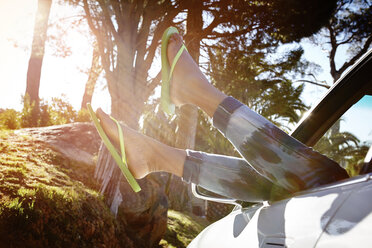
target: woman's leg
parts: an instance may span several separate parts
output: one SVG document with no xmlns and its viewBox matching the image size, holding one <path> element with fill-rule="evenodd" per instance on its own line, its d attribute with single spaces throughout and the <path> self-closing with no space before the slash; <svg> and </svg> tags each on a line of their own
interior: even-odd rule
<svg viewBox="0 0 372 248">
<path fill-rule="evenodd" d="M 243 159 L 232 157 L 178 149 L 166 145 L 133 130 L 122 124 L 122 128 L 125 138 L 125 146 L 128 163 L 129 168 L 136 178 L 141 178 L 152 172 L 161 171 L 165 171 L 176 175 L 183 178 L 183 180 L 189 183 L 191 182 L 201 186 L 206 189 L 213 192 L 227 197 L 250 202 L 261 202 L 267 200 L 276 200 L 285 196 L 289 193 L 279 186 L 275 185 L 271 182 L 260 175 Z M 116 125 L 103 111 L 99 109 L 97 114 L 107 135 L 118 147 L 119 141 Z"/>
<path fill-rule="evenodd" d="M 306 146 L 285 133 L 270 122 L 235 99 L 227 96 L 211 85 L 186 50 L 179 59 L 175 68 L 171 85 L 171 99 L 177 105 L 192 104 L 201 108 L 213 119 L 213 123 L 235 147 L 248 163 L 252 165 L 260 174 L 289 191 L 294 192 L 343 179 L 348 177 L 346 171 L 333 161 Z M 173 35 L 168 45 L 168 58 L 171 62 L 182 43 L 182 38 L 178 35 Z"/>
<path fill-rule="evenodd" d="M 183 176 L 184 181 L 194 183 L 212 192 L 234 199 L 250 202 L 260 202 L 268 200 L 277 200 L 282 199 L 289 195 L 289 192 L 258 174 L 244 159 L 228 156 L 212 154 L 187 150 L 187 154 L 184 165 Z"/>
</svg>

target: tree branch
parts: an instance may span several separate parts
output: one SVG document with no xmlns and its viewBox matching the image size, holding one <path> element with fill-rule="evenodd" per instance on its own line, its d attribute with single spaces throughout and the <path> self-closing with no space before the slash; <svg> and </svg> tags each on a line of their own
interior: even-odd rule
<svg viewBox="0 0 372 248">
<path fill-rule="evenodd" d="M 211 23 L 204 29 L 203 29 L 202 33 L 203 31 L 203 38 L 207 36 L 212 34 L 214 28 L 218 26 L 222 21 L 222 19 L 219 15 L 218 17 L 215 17 Z"/>
<path fill-rule="evenodd" d="M 344 63 L 338 71 L 341 74 L 349 67 L 353 65 L 363 54 L 367 52 L 372 41 L 372 34 L 367 40 L 364 45 L 362 49 L 351 59 L 347 62 Z"/>
<path fill-rule="evenodd" d="M 161 71 L 159 71 L 156 77 L 152 79 L 150 83 L 148 85 L 147 83 L 146 89 L 146 93 L 144 94 L 144 98 L 147 99 L 156 87 L 157 86 L 160 84 L 161 76 Z"/>
<path fill-rule="evenodd" d="M 112 72 L 110 70 L 110 66 L 109 57 L 104 51 L 104 45 L 101 37 L 100 32 L 94 25 L 92 16 L 91 16 L 87 0 L 83 0 L 83 7 L 86 14 L 86 18 L 89 26 L 95 36 L 97 41 L 98 47 L 100 53 L 102 64 L 103 67 L 108 78 L 111 79 L 113 78 Z"/>
<path fill-rule="evenodd" d="M 123 14 L 122 9 L 122 3 L 121 5 L 120 1 L 112 0 L 110 1 L 113 8 L 118 25 L 119 27 L 122 22 L 123 22 L 122 18 Z M 119 29 L 118 32 L 119 34 Z"/>
<path fill-rule="evenodd" d="M 331 71 L 330 72 L 332 76 L 334 79 L 337 78 L 338 71 L 336 69 L 335 60 L 335 56 L 338 45 L 336 39 L 333 28 L 332 27 L 330 23 L 328 26 L 327 24 L 327 28 L 329 32 L 330 36 L 331 50 L 329 56 L 330 67 Z"/>
<path fill-rule="evenodd" d="M 170 10 L 167 14 L 162 22 L 158 25 L 154 31 L 153 39 L 152 40 L 150 45 L 147 49 L 148 53 L 145 60 L 145 67 L 147 71 L 151 66 L 153 59 L 155 55 L 156 49 L 158 47 L 159 41 L 162 35 L 165 30 L 172 22 L 172 21 L 177 14 L 181 11 L 182 11 L 182 8 L 175 8 Z"/>
<path fill-rule="evenodd" d="M 101 8 L 103 12 L 104 16 L 104 20 L 109 29 L 113 35 L 115 39 L 118 42 L 120 42 L 120 37 L 113 24 L 109 14 L 108 12 L 108 8 L 106 4 L 101 0 L 98 0 L 98 1 L 101 6 Z"/>
<path fill-rule="evenodd" d="M 312 84 L 318 86 L 323 87 L 327 89 L 331 88 L 330 87 L 329 85 L 321 84 L 313 81 L 307 80 L 297 80 L 294 82 L 303 82 Z"/>
<path fill-rule="evenodd" d="M 250 31 L 251 31 L 251 30 L 247 28 L 245 29 L 244 29 L 236 31 L 229 33 L 231 32 L 221 33 L 217 32 L 213 32 L 208 36 L 207 34 L 207 38 L 213 39 L 214 38 L 220 38 L 234 36 L 239 36 L 245 34 Z"/>
<path fill-rule="evenodd" d="M 150 30 L 151 21 L 150 19 L 146 17 L 146 13 L 144 13 L 143 18 L 143 22 L 141 28 L 138 33 L 136 42 L 136 46 L 137 54 L 135 64 L 135 70 L 138 71 L 142 72 L 144 68 L 144 64 L 145 58 L 147 38 L 149 34 Z"/>
</svg>

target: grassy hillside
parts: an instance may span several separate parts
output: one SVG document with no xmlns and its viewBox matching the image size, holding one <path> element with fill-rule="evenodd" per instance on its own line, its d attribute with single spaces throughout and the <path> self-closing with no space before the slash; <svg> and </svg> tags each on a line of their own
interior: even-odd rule
<svg viewBox="0 0 372 248">
<path fill-rule="evenodd" d="M 125 220 L 115 219 L 108 208 L 104 203 L 103 198 L 98 192 L 99 186 L 94 179 L 94 166 L 71 161 L 51 149 L 44 143 L 26 135 L 20 135 L 11 131 L 0 130 L 0 247 L 138 247 L 127 236 L 125 230 Z M 205 221 L 169 210 L 168 227 L 166 235 L 161 243 L 161 247 L 185 247 L 206 225 Z"/>
<path fill-rule="evenodd" d="M 29 137 L 17 135 L 10 131 L 0 131 L 0 243 L 6 247 L 10 246 L 17 247 L 67 247 L 132 247 L 132 243 L 126 236 L 123 224 L 120 220 L 115 220 L 103 201 L 97 190 L 99 186 L 93 180 L 94 166 L 76 164 L 66 159 L 43 144 Z"/>
</svg>

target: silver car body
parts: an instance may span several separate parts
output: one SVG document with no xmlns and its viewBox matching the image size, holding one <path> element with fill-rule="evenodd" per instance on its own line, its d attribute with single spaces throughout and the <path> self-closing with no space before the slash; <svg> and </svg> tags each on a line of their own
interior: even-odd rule
<svg viewBox="0 0 372 248">
<path fill-rule="evenodd" d="M 190 248 L 199 247 L 263 247 L 267 248 L 290 247 L 299 247 L 303 248 L 310 247 L 372 247 L 372 174 L 360 176 L 302 193 L 289 199 L 277 202 L 271 205 L 267 203 L 261 204 L 245 209 L 237 209 L 227 216 L 208 227 L 195 238 L 189 246 Z M 358 202 L 364 202 L 358 206 Z"/>
</svg>

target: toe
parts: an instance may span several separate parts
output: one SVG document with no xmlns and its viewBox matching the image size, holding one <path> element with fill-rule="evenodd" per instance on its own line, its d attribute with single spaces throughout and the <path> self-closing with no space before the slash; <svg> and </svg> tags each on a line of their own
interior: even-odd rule
<svg viewBox="0 0 372 248">
<path fill-rule="evenodd" d="M 177 43 L 181 44 L 183 40 L 181 35 L 179 34 L 175 34 L 174 37 Z"/>
<path fill-rule="evenodd" d="M 169 38 L 168 45 L 168 59 L 170 64 L 174 63 L 173 62 L 173 60 L 180 48 L 182 44 L 183 40 L 182 41 L 182 36 L 179 34 L 175 33 Z"/>
<path fill-rule="evenodd" d="M 98 108 L 96 112 L 97 116 L 100 120 L 104 122 L 108 120 L 109 119 L 110 119 L 108 115 L 100 108 Z"/>
<path fill-rule="evenodd" d="M 108 136 L 111 138 L 116 138 L 117 134 L 117 129 L 116 125 L 109 115 L 108 115 L 100 108 L 98 109 L 97 110 L 97 116 L 99 119 L 103 128 Z"/>
</svg>

